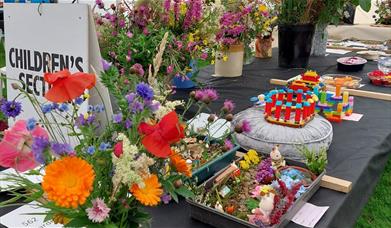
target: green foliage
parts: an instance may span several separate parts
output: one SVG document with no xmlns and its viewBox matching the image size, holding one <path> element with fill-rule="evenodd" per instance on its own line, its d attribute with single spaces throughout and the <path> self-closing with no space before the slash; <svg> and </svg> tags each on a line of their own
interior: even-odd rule
<svg viewBox="0 0 391 228">
<path fill-rule="evenodd" d="M 259 201 L 253 198 L 248 198 L 250 199 L 247 199 L 245 203 L 246 203 L 246 206 L 250 211 L 254 209 L 259 207 Z"/>
<path fill-rule="evenodd" d="M 318 175 L 324 171 L 327 165 L 328 160 L 327 159 L 327 151 L 325 148 L 321 148 L 320 151 L 311 150 L 307 147 L 306 146 L 302 146 L 299 150 L 301 154 L 305 157 L 306 161 L 307 168 L 315 174 Z"/>
</svg>

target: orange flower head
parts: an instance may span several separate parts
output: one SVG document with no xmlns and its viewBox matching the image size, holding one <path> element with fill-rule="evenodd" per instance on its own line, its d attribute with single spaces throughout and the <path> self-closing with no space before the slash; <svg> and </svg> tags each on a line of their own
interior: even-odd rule
<svg viewBox="0 0 391 228">
<path fill-rule="evenodd" d="M 190 165 L 186 163 L 186 162 L 179 154 L 175 153 L 170 158 L 172 164 L 176 169 L 178 172 L 184 174 L 185 176 L 190 177 L 192 176 L 191 167 Z"/>
<path fill-rule="evenodd" d="M 152 174 L 148 178 L 144 179 L 144 187 L 140 189 L 139 185 L 135 184 L 131 187 L 130 191 L 135 197 L 139 202 L 146 206 L 155 206 L 159 203 L 161 199 L 160 198 L 163 193 L 163 191 L 156 175 Z"/>
<path fill-rule="evenodd" d="M 67 208 L 76 208 L 80 205 L 84 204 L 92 189 L 95 176 L 95 174 L 92 166 L 83 159 L 76 157 L 65 157 L 55 161 L 47 166 L 44 174 L 42 185 L 44 191 L 50 201 L 54 201 L 56 205 Z"/>
</svg>

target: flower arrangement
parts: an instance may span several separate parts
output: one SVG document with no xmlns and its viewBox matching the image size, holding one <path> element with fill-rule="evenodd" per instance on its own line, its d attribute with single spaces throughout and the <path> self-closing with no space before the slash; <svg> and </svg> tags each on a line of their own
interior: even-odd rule
<svg viewBox="0 0 391 228">
<path fill-rule="evenodd" d="M 390 0 L 386 0 L 384 1 L 376 1 L 376 4 L 378 8 L 375 12 L 378 15 L 376 16 L 374 15 L 375 20 L 376 24 L 391 25 L 391 2 Z"/>
<path fill-rule="evenodd" d="M 173 1 L 169 0 L 161 1 L 135 1 L 131 3 L 123 2 L 117 7 L 113 5 L 107 9 L 101 0 L 96 0 L 96 7 L 103 9 L 106 13 L 97 17 L 98 28 L 103 58 L 114 64 L 120 71 L 120 76 L 125 73 L 136 72 L 142 77 L 152 64 L 153 55 L 164 35 L 168 33 L 167 45 L 168 47 L 163 54 L 161 66 L 163 76 L 156 78 L 170 86 L 170 80 L 175 76 L 187 81 L 192 74 L 197 74 L 199 69 L 209 64 L 212 51 L 214 29 L 213 22 L 216 18 L 215 9 L 199 0 L 186 1 L 178 0 Z"/>
<path fill-rule="evenodd" d="M 253 38 L 257 37 L 262 38 L 266 38 L 270 37 L 274 27 L 276 26 L 277 18 L 277 12 L 276 7 L 277 9 L 276 3 L 268 1 L 264 1 L 256 0 L 258 1 L 254 1 L 252 10 L 250 14 L 251 22 L 252 26 L 249 28 L 252 30 Z"/>
<path fill-rule="evenodd" d="M 303 168 L 292 166 L 285 166 L 285 161 L 281 161 L 277 164 L 273 154 L 268 158 L 263 158 L 254 150 L 249 150 L 239 162 L 239 167 L 232 163 L 226 170 L 212 180 L 213 184 L 209 182 L 195 188 L 196 196 L 193 202 L 208 206 L 215 209 L 216 213 L 226 213 L 234 216 L 251 224 L 262 227 L 271 226 L 278 224 L 282 221 L 283 217 L 294 204 L 297 199 L 306 192 L 315 179 L 311 172 Z M 279 153 L 276 149 L 273 153 Z"/>
</svg>

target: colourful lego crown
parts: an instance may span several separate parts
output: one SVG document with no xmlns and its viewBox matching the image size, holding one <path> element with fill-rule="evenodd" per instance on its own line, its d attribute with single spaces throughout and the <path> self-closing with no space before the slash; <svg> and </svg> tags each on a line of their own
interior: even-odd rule
<svg viewBox="0 0 391 228">
<path fill-rule="evenodd" d="M 315 109 L 318 98 L 313 92 L 309 91 L 305 92 L 301 89 L 297 90 L 287 89 L 282 89 L 280 90 L 273 90 L 269 92 L 266 96 L 266 102 L 264 115 L 266 120 L 271 123 L 276 124 L 292 127 L 297 127 L 295 128 L 303 127 L 312 120 L 315 115 Z"/>
</svg>

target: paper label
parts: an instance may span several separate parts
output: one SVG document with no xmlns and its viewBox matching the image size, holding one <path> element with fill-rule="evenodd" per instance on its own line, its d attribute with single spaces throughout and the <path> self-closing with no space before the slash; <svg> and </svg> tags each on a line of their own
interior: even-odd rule
<svg viewBox="0 0 391 228">
<path fill-rule="evenodd" d="M 360 120 L 363 116 L 363 114 L 353 113 L 349 116 L 343 116 L 342 120 L 343 118 L 343 120 L 356 121 L 360 121 Z"/>
<path fill-rule="evenodd" d="M 313 228 L 318 222 L 322 217 L 329 207 L 327 206 L 321 206 L 323 207 L 313 205 L 309 203 L 305 203 L 292 219 L 291 221 L 295 222 L 295 223 L 306 227 Z"/>
<path fill-rule="evenodd" d="M 44 222 L 45 215 L 29 215 L 32 213 L 45 213 L 48 209 L 37 206 L 37 202 L 33 202 L 30 203 L 18 208 L 15 210 L 1 217 L 0 216 L 0 221 L 4 226 L 9 227 L 23 227 L 46 228 L 51 228 L 64 227 L 60 224 L 54 224 L 51 220 Z"/>
</svg>

